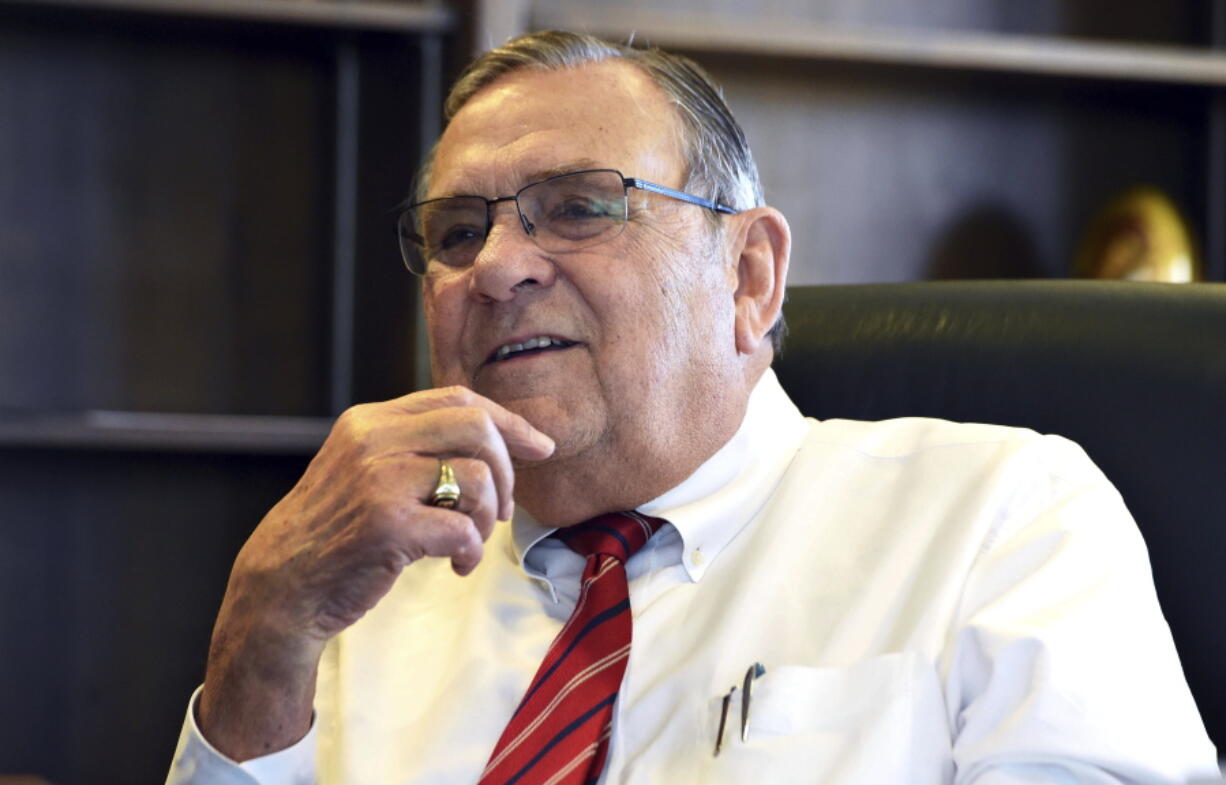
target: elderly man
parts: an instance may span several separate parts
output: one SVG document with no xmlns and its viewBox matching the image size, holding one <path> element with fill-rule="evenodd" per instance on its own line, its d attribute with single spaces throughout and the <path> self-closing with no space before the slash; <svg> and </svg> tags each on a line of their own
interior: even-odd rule
<svg viewBox="0 0 1226 785">
<path fill-rule="evenodd" d="M 1215 774 L 1214 759 L 1153 593 L 1144 546 L 1118 495 L 1074 444 L 1020 430 L 913 419 L 874 424 L 803 419 L 771 373 L 791 238 L 784 216 L 764 204 L 745 137 L 706 74 L 685 58 L 558 32 L 525 36 L 483 56 L 460 78 L 447 103 L 448 124 L 399 227 L 408 265 L 422 277 L 437 388 L 346 411 L 296 487 L 264 518 L 237 558 L 217 621 L 204 686 L 193 699 L 169 781 L 175 783 L 784 783 L 1159 783 Z"/>
</svg>

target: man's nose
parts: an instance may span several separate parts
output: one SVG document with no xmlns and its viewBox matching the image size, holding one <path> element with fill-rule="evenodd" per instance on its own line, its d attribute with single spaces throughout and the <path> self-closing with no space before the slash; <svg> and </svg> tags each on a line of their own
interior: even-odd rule
<svg viewBox="0 0 1226 785">
<path fill-rule="evenodd" d="M 490 218 L 491 224 L 485 242 L 473 262 L 471 272 L 471 288 L 475 295 L 490 301 L 507 301 L 530 289 L 547 287 L 553 284 L 556 274 L 555 266 L 526 231 L 514 203 L 492 205 Z"/>
</svg>

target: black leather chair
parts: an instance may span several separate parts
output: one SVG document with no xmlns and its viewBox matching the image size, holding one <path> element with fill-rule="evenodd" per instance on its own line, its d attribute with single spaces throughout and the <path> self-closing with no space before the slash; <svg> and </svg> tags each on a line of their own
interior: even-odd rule
<svg viewBox="0 0 1226 785">
<path fill-rule="evenodd" d="M 913 415 L 1021 426 L 1066 436 L 1081 444 L 1121 491 L 1148 544 L 1157 589 L 1197 703 L 1219 752 L 1226 750 L 1226 580 L 1222 578 L 1226 562 L 1226 284 L 1177 285 L 1079 281 L 989 282 L 937 282 L 793 288 L 785 308 L 791 331 L 775 367 L 782 383 L 805 413 L 820 418 L 880 419 Z"/>
</svg>

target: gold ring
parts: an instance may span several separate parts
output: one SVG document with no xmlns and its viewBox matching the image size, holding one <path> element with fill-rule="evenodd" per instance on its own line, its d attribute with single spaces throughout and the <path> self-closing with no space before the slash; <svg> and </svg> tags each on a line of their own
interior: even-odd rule
<svg viewBox="0 0 1226 785">
<path fill-rule="evenodd" d="M 455 509 L 459 505 L 461 498 L 461 490 L 457 482 L 453 469 L 447 461 L 439 458 L 439 474 L 437 483 L 428 501 L 429 505 L 446 509 Z"/>
</svg>

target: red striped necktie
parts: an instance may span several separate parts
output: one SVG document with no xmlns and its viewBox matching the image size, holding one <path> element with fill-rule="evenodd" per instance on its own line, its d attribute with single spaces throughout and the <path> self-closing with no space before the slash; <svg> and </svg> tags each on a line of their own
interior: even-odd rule
<svg viewBox="0 0 1226 785">
<path fill-rule="evenodd" d="M 610 513 L 559 531 L 553 534 L 587 559 L 576 608 L 552 644 L 520 704 L 500 738 L 479 781 L 479 785 L 585 785 L 596 782 L 605 764 L 614 708 L 630 651 L 632 626 L 625 563 L 666 521 L 634 512 Z"/>
</svg>

